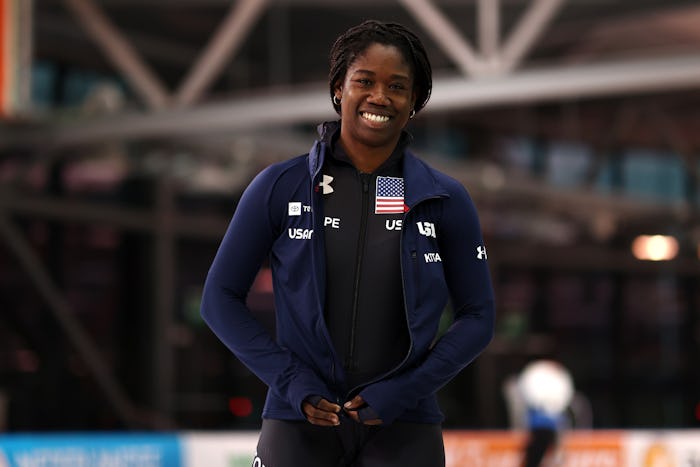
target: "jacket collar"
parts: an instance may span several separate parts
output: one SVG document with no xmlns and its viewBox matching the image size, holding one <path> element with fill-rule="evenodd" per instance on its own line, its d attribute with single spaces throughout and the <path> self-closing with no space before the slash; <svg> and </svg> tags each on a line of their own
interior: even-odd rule
<svg viewBox="0 0 700 467">
<path fill-rule="evenodd" d="M 404 195 L 405 203 L 410 208 L 419 202 L 428 198 L 449 196 L 446 190 L 436 178 L 433 170 L 406 148 L 413 137 L 405 130 L 402 139 L 406 137 L 404 149 L 403 174 L 406 190 Z M 322 122 L 317 128 L 320 137 L 314 143 L 309 153 L 308 161 L 310 174 L 314 181 L 322 166 L 326 155 L 330 155 L 331 138 L 340 125 L 339 121 Z"/>
</svg>

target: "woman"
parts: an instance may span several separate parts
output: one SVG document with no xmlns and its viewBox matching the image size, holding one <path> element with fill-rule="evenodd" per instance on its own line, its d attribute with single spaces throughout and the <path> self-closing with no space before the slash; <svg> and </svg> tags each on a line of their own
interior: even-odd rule
<svg viewBox="0 0 700 467">
<path fill-rule="evenodd" d="M 341 119 L 318 126 L 320 135 L 308 154 L 265 168 L 245 190 L 208 275 L 202 301 L 202 317 L 231 351 L 269 386 L 255 464 L 270 467 L 351 466 L 441 466 L 445 460 L 437 392 L 483 350 L 493 336 L 493 295 L 478 217 L 471 199 L 460 183 L 424 164 L 407 149 L 411 137 L 403 128 L 426 104 L 432 89 L 431 67 L 420 39 L 400 24 L 368 21 L 346 31 L 332 46 L 330 57 L 330 98 Z M 278 335 L 274 338 L 248 313 L 245 297 L 263 260 L 269 257 L 272 271 Z M 455 315 L 454 324 L 437 340 L 438 323 L 449 297 Z"/>
</svg>

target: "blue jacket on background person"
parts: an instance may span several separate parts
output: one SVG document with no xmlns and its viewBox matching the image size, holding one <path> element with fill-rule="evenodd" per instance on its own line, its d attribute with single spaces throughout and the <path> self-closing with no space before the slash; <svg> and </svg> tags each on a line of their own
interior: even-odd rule
<svg viewBox="0 0 700 467">
<path fill-rule="evenodd" d="M 479 355 L 494 336 L 494 299 L 484 244 L 475 207 L 467 192 L 459 182 L 433 169 L 405 149 L 403 159 L 403 176 L 405 183 L 405 207 L 401 236 L 401 265 L 406 316 L 410 335 L 410 349 L 403 362 L 391 372 L 360 388 L 348 388 L 324 320 L 325 273 L 322 200 L 319 185 L 322 181 L 320 170 L 329 147 L 321 135 L 308 154 L 269 166 L 254 178 L 243 194 L 209 271 L 204 287 L 201 310 L 204 320 L 227 347 L 269 387 L 262 417 L 286 420 L 306 420 L 301 405 L 308 396 L 319 396 L 340 404 L 348 399 L 349 391 L 360 395 L 386 424 L 397 420 L 428 423 L 440 423 L 443 418 L 437 403 L 436 392 Z M 273 337 L 251 314 L 246 305 L 247 294 L 263 262 L 269 258 L 272 271 L 277 335 Z M 450 298 L 455 320 L 446 333 L 437 339 L 439 319 Z M 434 232 L 425 233 L 424 225 L 434 225 Z"/>
</svg>

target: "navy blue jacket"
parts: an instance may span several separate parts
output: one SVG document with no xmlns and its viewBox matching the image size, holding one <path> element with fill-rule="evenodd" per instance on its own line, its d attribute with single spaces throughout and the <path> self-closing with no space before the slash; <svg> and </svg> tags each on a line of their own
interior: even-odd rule
<svg viewBox="0 0 700 467">
<path fill-rule="evenodd" d="M 209 271 L 204 287 L 201 310 L 204 320 L 228 348 L 269 387 L 263 418 L 303 420 L 302 401 L 309 396 L 319 395 L 340 405 L 348 399 L 343 372 L 324 321 L 325 285 L 323 222 L 323 206 L 319 185 L 324 157 L 330 149 L 322 137 L 315 142 L 309 153 L 268 167 L 258 174 L 244 192 Z M 386 424 L 395 420 L 436 423 L 444 419 L 437 403 L 436 392 L 479 355 L 493 337 L 494 303 L 492 287 L 477 212 L 467 192 L 459 182 L 431 168 L 406 149 L 403 164 L 405 211 L 401 236 L 401 265 L 406 313 L 411 342 L 408 354 L 397 368 L 361 389 L 359 393 Z M 246 297 L 260 267 L 267 257 L 270 262 L 273 280 L 277 336 L 271 336 L 264 326 L 253 318 L 246 305 Z M 454 322 L 445 334 L 437 338 L 438 326 L 449 297 L 454 315 Z"/>
</svg>

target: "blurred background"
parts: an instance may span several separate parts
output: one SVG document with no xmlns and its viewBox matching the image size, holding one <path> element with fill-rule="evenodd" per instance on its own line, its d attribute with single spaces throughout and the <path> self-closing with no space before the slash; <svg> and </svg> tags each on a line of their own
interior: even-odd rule
<svg viewBox="0 0 700 467">
<path fill-rule="evenodd" d="M 243 188 L 265 165 L 309 151 L 317 123 L 334 118 L 327 86 L 328 52 L 334 39 L 347 28 L 369 18 L 403 22 L 424 40 L 435 71 L 431 103 L 408 125 L 415 138 L 414 151 L 464 183 L 480 211 L 497 298 L 497 334 L 487 351 L 440 392 L 446 428 L 505 429 L 510 423 L 503 385 L 532 358 L 555 358 L 570 370 L 588 425 L 596 429 L 679 428 L 700 427 L 700 182 L 700 3 L 679 0 L 0 0 L 0 431 L 257 429 L 266 388 L 230 354 L 199 318 L 199 301 L 206 272 Z M 269 270 L 262 268 L 250 296 L 250 309 L 272 328 L 274 321 Z"/>
</svg>

